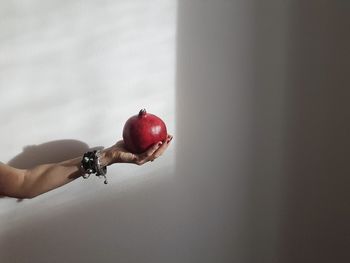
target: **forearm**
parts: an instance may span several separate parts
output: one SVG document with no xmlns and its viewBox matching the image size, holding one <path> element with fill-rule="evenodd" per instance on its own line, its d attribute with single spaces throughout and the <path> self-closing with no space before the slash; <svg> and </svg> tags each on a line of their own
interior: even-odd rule
<svg viewBox="0 0 350 263">
<path fill-rule="evenodd" d="M 0 177 L 0 194 L 17 198 L 32 198 L 39 195 L 64 185 L 78 178 L 83 174 L 80 165 L 82 156 L 76 158 L 57 163 L 39 165 L 26 170 L 17 169 L 7 165 L 1 164 L 0 169 L 1 176 Z M 103 150 L 101 158 L 101 162 L 105 165 L 111 164 L 111 161 L 106 156 L 105 152 Z"/>
<path fill-rule="evenodd" d="M 0 163 L 0 195 L 19 198 L 32 198 L 66 184 L 81 176 L 83 173 L 81 166 L 82 155 L 78 157 L 73 159 L 58 163 L 47 164 L 39 165 L 31 169 L 19 169 Z M 143 165 L 147 162 L 152 161 L 159 157 L 167 148 L 173 136 L 168 135 L 167 141 L 156 143 L 143 153 L 137 154 L 128 151 L 125 147 L 123 140 L 118 141 L 117 143 L 101 152 L 99 159 L 101 166 L 107 166 L 116 163 L 131 163 L 139 165 Z"/>
<path fill-rule="evenodd" d="M 77 157 L 77 158 L 65 161 L 60 163 L 39 165 L 31 169 L 26 170 L 24 178 L 23 183 L 19 188 L 19 193 L 27 198 L 32 198 L 39 195 L 64 185 L 74 180 L 82 175 L 82 172 L 80 166 L 81 157 Z"/>
<path fill-rule="evenodd" d="M 0 195 L 14 197 L 20 197 L 21 193 L 19 193 L 18 188 L 19 190 L 19 186 L 23 184 L 26 171 L 27 170 L 13 168 L 13 167 L 0 163 Z"/>
</svg>

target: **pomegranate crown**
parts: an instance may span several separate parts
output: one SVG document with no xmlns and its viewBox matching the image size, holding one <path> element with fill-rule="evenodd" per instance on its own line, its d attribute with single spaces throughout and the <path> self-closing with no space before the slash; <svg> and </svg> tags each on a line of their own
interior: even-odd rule
<svg viewBox="0 0 350 263">
<path fill-rule="evenodd" d="M 146 113 L 146 108 L 145 110 L 144 108 L 140 110 L 138 116 L 140 117 L 144 116 L 147 112 Z"/>
</svg>

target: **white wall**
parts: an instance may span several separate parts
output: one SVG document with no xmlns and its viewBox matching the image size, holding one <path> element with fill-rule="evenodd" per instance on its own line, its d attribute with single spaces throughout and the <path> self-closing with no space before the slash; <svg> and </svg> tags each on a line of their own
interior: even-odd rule
<svg viewBox="0 0 350 263">
<path fill-rule="evenodd" d="M 23 204 L 12 202 L 10 206 L 11 213 L 3 213 L 2 218 L 1 251 L 2 262 L 71 262 L 262 262 L 348 262 L 349 224 L 348 158 L 349 132 L 349 73 L 348 5 L 346 1 L 231 1 L 181 0 L 177 3 L 176 134 L 174 141 L 176 152 L 175 173 L 170 169 L 160 167 L 145 171 L 135 182 L 128 167 L 122 172 L 128 180 L 121 185 L 116 178 L 112 188 L 105 189 L 96 181 L 76 183 L 77 187 L 67 188 L 49 198 L 42 199 L 24 212 Z M 81 137 L 86 128 L 76 134 L 62 136 L 91 142 L 91 136 Z M 52 135 L 43 142 L 55 139 L 61 134 L 52 129 Z M 146 10 L 158 10 L 160 2 L 148 9 L 140 8 L 139 15 Z M 73 196 L 72 200 L 60 203 L 62 196 Z M 21 218 L 16 224 L 9 223 L 12 217 Z M 170 111 L 165 117 L 175 122 Z M 109 79 L 114 75 L 107 71 L 104 75 Z M 106 144 L 97 140 L 93 145 Z M 154 25 L 163 25 L 157 20 Z"/>
<path fill-rule="evenodd" d="M 173 0 L 163 1 L 45 1 L 0 1 L 0 94 L 1 98 L 0 111 L 1 124 L 0 137 L 0 161 L 19 167 L 29 167 L 36 164 L 57 161 L 79 156 L 90 147 L 109 146 L 122 138 L 122 129 L 126 120 L 143 108 L 161 117 L 167 124 L 169 133 L 175 133 L 175 44 L 177 3 Z M 73 235 L 80 235 L 76 225 L 71 225 L 73 229 L 62 230 L 52 225 L 52 217 L 66 217 L 69 208 L 112 198 L 131 188 L 155 183 L 174 169 L 174 146 L 159 161 L 139 167 L 130 165 L 117 165 L 109 168 L 108 175 L 109 183 L 106 187 L 99 178 L 79 179 L 68 185 L 33 199 L 20 201 L 8 198 L 0 198 L 0 262 L 20 262 L 32 257 L 31 261 L 52 262 L 51 257 L 59 261 L 66 261 L 61 258 L 70 253 L 53 252 L 53 246 L 28 234 L 28 241 L 21 234 L 47 222 L 51 225 L 38 230 L 35 236 L 46 232 L 59 243 L 60 237 L 54 237 L 59 231 L 71 240 Z M 47 257 L 38 254 L 34 247 L 46 244 Z M 16 246 L 26 247 L 21 253 L 17 253 Z M 18 244 L 16 234 L 22 241 Z M 88 223 L 83 228 L 89 229 Z"/>
</svg>

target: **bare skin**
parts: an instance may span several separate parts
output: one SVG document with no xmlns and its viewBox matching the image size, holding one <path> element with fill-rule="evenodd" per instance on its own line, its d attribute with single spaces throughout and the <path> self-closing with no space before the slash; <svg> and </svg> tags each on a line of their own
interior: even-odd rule
<svg viewBox="0 0 350 263">
<path fill-rule="evenodd" d="M 80 165 L 82 156 L 58 163 L 47 164 L 39 165 L 30 169 L 18 169 L 5 164 L 0 163 L 0 195 L 17 198 L 33 198 L 39 195 L 64 185 L 78 178 L 83 174 Z M 101 165 L 108 166 L 117 163 L 132 163 L 138 165 L 142 165 L 157 158 L 162 155 L 169 145 L 173 137 L 169 134 L 164 142 L 159 142 L 143 153 L 139 154 L 134 154 L 126 150 L 123 140 L 119 141 L 114 145 L 103 150 L 101 154 Z"/>
</svg>

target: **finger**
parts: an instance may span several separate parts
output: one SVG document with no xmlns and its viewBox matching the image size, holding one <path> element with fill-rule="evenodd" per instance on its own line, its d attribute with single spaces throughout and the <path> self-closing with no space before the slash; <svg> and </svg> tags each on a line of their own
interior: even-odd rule
<svg viewBox="0 0 350 263">
<path fill-rule="evenodd" d="M 170 142 L 173 138 L 173 136 L 169 134 L 167 137 L 167 142 Z"/>
<path fill-rule="evenodd" d="M 170 144 L 170 143 L 173 138 L 174 137 L 170 135 L 162 146 L 157 149 L 159 150 L 156 150 L 152 156 L 151 162 L 152 161 L 162 155 Z"/>
<path fill-rule="evenodd" d="M 144 160 L 152 156 L 158 149 L 163 143 L 162 141 L 161 141 L 157 143 L 152 146 L 147 150 L 139 156 L 141 160 Z"/>
</svg>

